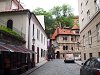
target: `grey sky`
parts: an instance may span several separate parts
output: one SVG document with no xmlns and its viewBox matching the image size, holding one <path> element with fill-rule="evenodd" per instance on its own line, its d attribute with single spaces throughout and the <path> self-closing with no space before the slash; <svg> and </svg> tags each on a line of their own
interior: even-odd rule
<svg viewBox="0 0 100 75">
<path fill-rule="evenodd" d="M 60 6 L 64 4 L 68 4 L 71 5 L 72 9 L 73 7 L 73 13 L 76 15 L 78 15 L 78 0 L 20 0 L 23 4 L 24 2 L 24 7 L 31 10 L 31 11 L 36 8 L 39 7 L 44 9 L 45 10 L 49 10 L 53 7 L 59 5 Z"/>
</svg>

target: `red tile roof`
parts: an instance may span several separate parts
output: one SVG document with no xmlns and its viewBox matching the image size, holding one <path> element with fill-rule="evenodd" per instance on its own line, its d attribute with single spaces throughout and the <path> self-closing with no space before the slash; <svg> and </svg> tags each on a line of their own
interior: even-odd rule
<svg viewBox="0 0 100 75">
<path fill-rule="evenodd" d="M 66 29 L 62 28 L 58 28 L 60 27 L 56 28 L 55 32 L 51 35 L 51 39 L 54 40 L 55 40 L 57 35 L 76 35 L 71 31 L 74 29 L 78 29 L 80 28 L 76 25 L 75 25 L 71 28 L 73 29 L 69 29 L 65 28 Z"/>
<path fill-rule="evenodd" d="M 80 28 L 76 25 L 75 25 L 71 28 L 74 29 L 78 29 Z"/>
<path fill-rule="evenodd" d="M 53 35 L 52 33 L 51 39 L 54 40 L 57 35 L 63 35 L 68 34 L 66 35 L 73 34 L 71 31 L 71 28 L 70 30 L 68 29 L 63 29 L 58 27 L 55 31 Z"/>
</svg>

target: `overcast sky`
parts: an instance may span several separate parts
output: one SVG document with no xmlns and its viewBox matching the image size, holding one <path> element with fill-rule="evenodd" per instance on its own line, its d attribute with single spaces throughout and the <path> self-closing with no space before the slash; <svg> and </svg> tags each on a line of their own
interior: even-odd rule
<svg viewBox="0 0 100 75">
<path fill-rule="evenodd" d="M 30 9 L 31 11 L 36 8 L 39 7 L 44 9 L 45 10 L 49 10 L 53 7 L 59 5 L 60 6 L 64 4 L 68 4 L 71 5 L 72 9 L 73 7 L 73 13 L 76 15 L 78 15 L 78 0 L 20 0 L 22 4 L 23 2 L 24 4 L 23 3 L 24 8 Z"/>
</svg>

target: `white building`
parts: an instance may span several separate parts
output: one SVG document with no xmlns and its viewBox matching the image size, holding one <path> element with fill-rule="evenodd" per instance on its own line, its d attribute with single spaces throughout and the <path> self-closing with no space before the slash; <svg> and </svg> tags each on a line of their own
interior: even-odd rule
<svg viewBox="0 0 100 75">
<path fill-rule="evenodd" d="M 32 60 L 35 61 L 36 63 L 43 62 L 41 61 L 46 60 L 47 43 L 47 37 L 44 29 L 45 26 L 44 25 L 41 24 L 35 15 L 28 10 L 26 9 L 27 10 L 23 9 L 24 8 L 20 5 L 19 5 L 17 0 L 1 0 L 0 3 L 0 8 L 2 8 L 2 10 L 0 10 L 0 25 L 4 25 L 9 28 L 15 31 L 23 37 L 26 41 L 25 47 L 36 52 L 37 54 L 34 56 L 33 54 L 30 58 L 34 59 Z M 20 9 L 18 10 L 12 10 L 14 9 Z M 33 44 L 34 39 L 35 41 Z M 42 26 L 43 26 L 44 26 L 43 28 Z"/>
</svg>

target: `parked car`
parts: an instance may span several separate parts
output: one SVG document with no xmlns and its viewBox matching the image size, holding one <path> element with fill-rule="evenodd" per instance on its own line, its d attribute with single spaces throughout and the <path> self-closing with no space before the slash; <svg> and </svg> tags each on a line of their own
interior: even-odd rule
<svg viewBox="0 0 100 75">
<path fill-rule="evenodd" d="M 84 63 L 80 69 L 80 75 L 100 75 L 100 58 L 96 58 L 92 57 L 93 58 L 90 58 Z"/>
<path fill-rule="evenodd" d="M 67 54 L 64 60 L 65 63 L 74 63 L 75 62 L 73 54 Z"/>
</svg>

